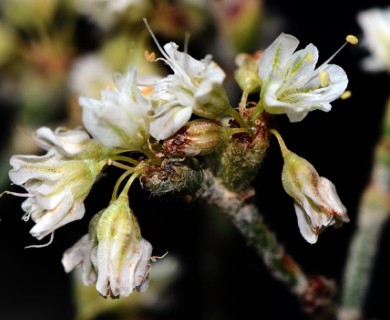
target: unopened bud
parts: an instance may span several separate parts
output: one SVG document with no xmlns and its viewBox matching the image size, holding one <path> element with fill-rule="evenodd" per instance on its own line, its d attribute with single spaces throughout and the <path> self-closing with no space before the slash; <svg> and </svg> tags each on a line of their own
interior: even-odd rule
<svg viewBox="0 0 390 320">
<path fill-rule="evenodd" d="M 254 93 L 259 91 L 262 82 L 259 76 L 258 71 L 259 66 L 258 66 L 261 55 L 260 52 L 255 52 L 257 53 L 251 55 L 242 53 L 237 55 L 235 63 L 238 67 L 235 72 L 235 78 L 238 84 L 243 91 L 247 91 L 249 93 Z"/>
<path fill-rule="evenodd" d="M 337 227 L 341 226 L 343 222 L 350 222 L 346 209 L 337 195 L 336 189 L 333 183 L 327 179 L 319 175 L 313 166 L 308 161 L 292 152 L 287 152 L 284 156 L 284 164 L 282 174 L 282 180 L 284 189 L 295 201 L 294 205 L 300 231 L 305 240 L 312 244 L 316 242 L 319 234 L 326 228 L 332 225 Z"/>
<path fill-rule="evenodd" d="M 286 146 L 282 137 L 274 128 L 269 131 L 275 135 L 279 143 L 284 161 L 282 173 L 282 183 L 286 193 L 294 199 L 294 206 L 300 231 L 305 240 L 312 244 L 316 243 L 319 234 L 328 227 L 333 225 L 337 227 L 341 226 L 343 222 L 349 222 L 349 218 L 345 207 L 339 198 L 333 183 L 327 179 L 319 175 L 313 165 L 305 159 L 290 151 Z"/>
<path fill-rule="evenodd" d="M 150 267 L 150 261 L 152 250 L 151 244 L 146 240 L 142 238 L 139 224 L 134 214 L 129 206 L 127 194 L 121 193 L 117 199 L 111 202 L 109 206 L 102 212 L 96 224 L 97 247 L 96 258 L 96 264 L 97 274 L 96 287 L 100 294 L 105 297 L 110 296 L 113 298 L 125 297 L 132 293 L 135 288 L 138 291 L 147 288 L 148 278 Z"/>
<path fill-rule="evenodd" d="M 213 121 L 199 119 L 188 122 L 184 127 L 171 137 L 165 140 L 163 146 L 166 155 L 173 156 L 195 156 L 202 155 L 200 156 L 208 155 L 215 151 L 221 144 L 224 140 L 225 134 L 225 129 Z"/>
</svg>

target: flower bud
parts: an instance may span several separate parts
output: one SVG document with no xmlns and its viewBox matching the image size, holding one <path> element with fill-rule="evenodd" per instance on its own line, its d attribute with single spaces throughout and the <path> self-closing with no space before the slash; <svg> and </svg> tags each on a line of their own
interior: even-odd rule
<svg viewBox="0 0 390 320">
<path fill-rule="evenodd" d="M 238 84 L 243 91 L 247 91 L 249 93 L 254 93 L 259 92 L 262 81 L 258 74 L 259 62 L 261 55 L 260 50 L 254 54 L 251 55 L 243 53 L 237 55 L 235 61 L 238 67 L 235 72 L 235 78 Z"/>
<path fill-rule="evenodd" d="M 123 193 L 116 200 L 111 202 L 109 206 L 103 211 L 96 225 L 97 244 L 96 265 L 97 273 L 96 289 L 104 296 L 119 297 L 128 296 L 135 289 L 142 292 L 148 288 L 148 277 L 150 269 L 150 260 L 152 251 L 152 247 L 150 243 L 142 238 L 140 228 L 136 218 L 129 206 L 127 194 Z"/>
<path fill-rule="evenodd" d="M 215 149 L 219 147 L 224 140 L 224 128 L 212 121 L 200 119 L 196 120 L 190 121 L 175 134 L 164 141 L 163 148 L 166 155 L 173 156 L 195 156 L 202 155 L 200 156 L 208 155 L 215 151 Z"/>
<path fill-rule="evenodd" d="M 333 225 L 337 227 L 341 226 L 343 222 L 350 222 L 345 208 L 338 196 L 334 184 L 326 178 L 320 176 L 312 165 L 308 161 L 292 152 L 288 149 L 279 133 L 275 129 L 270 129 L 271 133 L 275 135 L 279 143 L 284 162 L 282 173 L 282 183 L 285 190 L 294 200 L 294 205 L 297 217 L 300 232 L 307 242 L 314 244 L 317 240 L 319 234 L 327 227 Z"/>
<path fill-rule="evenodd" d="M 284 189 L 295 201 L 294 205 L 300 231 L 305 240 L 312 244 L 316 242 L 319 234 L 327 227 L 332 225 L 341 226 L 343 222 L 350 222 L 345 208 L 338 196 L 334 184 L 326 178 L 320 176 L 312 165 L 308 161 L 301 157 L 290 151 L 284 155 L 284 165 L 282 173 L 282 181 Z"/>
</svg>

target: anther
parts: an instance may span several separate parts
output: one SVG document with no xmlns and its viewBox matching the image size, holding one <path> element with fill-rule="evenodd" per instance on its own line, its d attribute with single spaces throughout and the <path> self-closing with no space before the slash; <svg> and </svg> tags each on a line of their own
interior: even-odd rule
<svg viewBox="0 0 390 320">
<path fill-rule="evenodd" d="M 352 94 L 351 91 L 347 90 L 341 95 L 340 99 L 341 98 L 343 100 L 350 98 Z"/>
<path fill-rule="evenodd" d="M 326 87 L 328 86 L 330 82 L 329 73 L 327 71 L 323 70 L 322 69 L 319 73 L 319 79 L 321 88 L 322 87 Z"/>
<path fill-rule="evenodd" d="M 353 35 L 347 35 L 346 40 L 349 43 L 353 45 L 359 44 L 358 43 L 359 41 L 357 37 Z"/>
<path fill-rule="evenodd" d="M 147 62 L 154 62 L 156 58 L 156 54 L 154 52 L 150 52 L 150 54 L 147 50 L 144 52 L 144 56 Z"/>
</svg>

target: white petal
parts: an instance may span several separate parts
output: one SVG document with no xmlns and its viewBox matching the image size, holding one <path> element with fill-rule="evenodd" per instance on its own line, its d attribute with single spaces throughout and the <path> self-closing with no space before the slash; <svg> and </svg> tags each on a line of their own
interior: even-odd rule
<svg viewBox="0 0 390 320">
<path fill-rule="evenodd" d="M 42 215 L 38 219 L 34 219 L 36 225 L 30 230 L 30 234 L 40 240 L 60 227 L 64 225 L 73 221 L 81 219 L 84 216 L 85 210 L 84 204 L 79 202 L 73 203 L 71 198 L 69 197 L 64 199 L 56 208 L 52 210 L 44 211 Z"/>
<path fill-rule="evenodd" d="M 79 103 L 83 109 L 83 122 L 85 127 L 92 136 L 108 148 L 121 148 L 131 150 L 141 150 L 146 143 L 148 128 L 147 112 L 149 111 L 149 101 L 143 97 L 136 85 L 135 78 L 136 72 L 136 68 L 130 68 L 127 74 L 123 76 L 116 74 L 114 80 L 118 90 L 114 91 L 110 89 L 102 90 L 101 99 L 97 100 L 84 97 L 79 97 Z"/>
<path fill-rule="evenodd" d="M 259 74 L 260 78 L 264 80 L 268 78 L 273 69 L 284 65 L 286 59 L 294 53 L 299 44 L 299 40 L 295 37 L 288 34 L 282 33 L 263 53 L 260 59 L 259 64 Z"/>
<path fill-rule="evenodd" d="M 64 252 L 63 257 L 61 261 L 67 274 L 75 268 L 81 267 L 82 278 L 85 285 L 89 285 L 96 282 L 96 273 L 94 268 L 92 264 L 92 253 L 94 246 L 93 241 L 89 239 L 89 235 L 87 234 L 80 239 L 70 248 Z"/>
<path fill-rule="evenodd" d="M 18 185 L 21 185 L 32 179 L 37 180 L 49 180 L 53 181 L 57 180 L 61 177 L 61 173 L 52 169 L 59 166 L 60 160 L 52 153 L 54 152 L 50 152 L 44 156 L 31 156 L 15 155 L 10 158 L 10 163 L 13 168 L 9 172 L 9 177 L 12 182 Z"/>
<path fill-rule="evenodd" d="M 150 268 L 150 259 L 152 252 L 152 246 L 149 242 L 142 238 L 138 246 L 140 251 L 141 251 L 141 258 L 138 265 L 137 266 L 135 277 L 137 281 L 136 286 L 138 291 L 143 292 L 147 289 L 148 285 L 148 275 Z"/>
<path fill-rule="evenodd" d="M 311 222 L 308 217 L 307 213 L 304 212 L 302 207 L 295 202 L 294 205 L 295 210 L 297 218 L 298 224 L 301 234 L 306 241 L 312 244 L 316 243 L 318 238 L 318 236 L 312 228 L 311 223 Z"/>
<path fill-rule="evenodd" d="M 330 181 L 324 177 L 320 177 L 320 188 L 319 188 L 321 196 L 325 199 L 327 204 L 327 208 L 332 211 L 345 222 L 346 222 L 350 221 L 347 215 L 347 210 L 346 208 L 341 201 L 337 193 L 335 185 Z"/>
<path fill-rule="evenodd" d="M 150 134 L 158 140 L 163 140 L 169 137 L 175 133 L 184 125 L 188 122 L 192 114 L 192 107 L 181 107 L 177 106 L 179 107 L 174 107 L 164 115 L 155 119 L 152 119 L 150 125 Z"/>
<path fill-rule="evenodd" d="M 293 54 L 289 60 L 283 66 L 284 81 L 290 82 L 292 86 L 302 86 L 312 74 L 315 68 L 315 66 L 318 60 L 318 49 L 312 44 L 308 44 L 304 50 L 299 50 Z"/>
<path fill-rule="evenodd" d="M 88 233 L 81 238 L 70 248 L 65 251 L 62 260 L 61 260 L 65 270 L 68 273 L 74 269 L 76 267 L 80 266 L 81 262 L 85 259 L 86 255 L 87 252 L 90 251 L 90 246 L 91 242 L 89 239 Z"/>
<path fill-rule="evenodd" d="M 57 147 L 67 155 L 74 155 L 82 151 L 83 151 L 86 142 L 90 140 L 89 135 L 85 131 L 80 129 L 70 130 L 62 130 L 58 128 L 53 132 L 50 128 L 44 127 L 40 127 L 36 132 L 34 137 L 38 145 L 39 146 L 46 150 L 48 150 L 53 147 Z"/>
<path fill-rule="evenodd" d="M 96 283 L 96 288 L 103 296 L 107 296 L 108 292 L 108 285 L 109 277 L 108 279 L 109 261 L 109 243 L 106 239 L 105 241 L 100 241 L 98 246 L 96 260 L 96 266 L 98 275 Z"/>
<path fill-rule="evenodd" d="M 200 83 L 199 87 L 194 96 L 198 99 L 204 99 L 205 96 L 209 94 L 213 91 L 215 87 L 220 86 L 221 86 L 226 76 L 226 75 L 223 71 L 218 65 L 211 61 L 207 68 L 207 73 L 204 74 L 204 81 Z"/>
</svg>

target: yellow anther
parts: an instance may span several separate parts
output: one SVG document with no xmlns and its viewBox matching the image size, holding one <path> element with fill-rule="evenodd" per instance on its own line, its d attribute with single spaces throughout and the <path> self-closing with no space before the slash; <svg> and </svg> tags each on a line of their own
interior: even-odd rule
<svg viewBox="0 0 390 320">
<path fill-rule="evenodd" d="M 151 62 L 155 61 L 156 57 L 155 53 L 154 52 L 148 53 L 150 52 L 146 51 L 144 52 L 144 56 L 147 62 Z"/>
<path fill-rule="evenodd" d="M 308 63 L 312 63 L 314 59 L 313 54 L 309 52 L 307 55 L 307 61 Z"/>
<path fill-rule="evenodd" d="M 146 96 L 152 93 L 154 89 L 152 88 L 154 87 L 145 87 L 140 89 L 142 95 L 145 96 Z"/>
<path fill-rule="evenodd" d="M 349 43 L 353 45 L 359 44 L 358 43 L 359 41 L 357 37 L 353 35 L 347 35 L 346 40 Z"/>
<path fill-rule="evenodd" d="M 319 74 L 319 79 L 321 88 L 322 87 L 327 87 L 329 85 L 330 81 L 329 75 L 327 71 L 323 70 L 321 70 Z"/>
<path fill-rule="evenodd" d="M 351 91 L 347 90 L 341 95 L 340 99 L 341 98 L 343 100 L 350 98 L 352 94 Z"/>
</svg>

